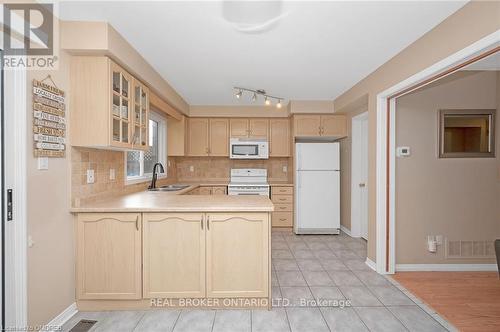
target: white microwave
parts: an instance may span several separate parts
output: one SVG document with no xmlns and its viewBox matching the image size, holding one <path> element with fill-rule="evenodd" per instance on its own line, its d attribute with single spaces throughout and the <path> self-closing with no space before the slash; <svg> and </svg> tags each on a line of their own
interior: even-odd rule
<svg viewBox="0 0 500 332">
<path fill-rule="evenodd" d="M 268 141 L 261 139 L 248 139 L 230 138 L 230 159 L 269 159 L 269 154 Z"/>
</svg>

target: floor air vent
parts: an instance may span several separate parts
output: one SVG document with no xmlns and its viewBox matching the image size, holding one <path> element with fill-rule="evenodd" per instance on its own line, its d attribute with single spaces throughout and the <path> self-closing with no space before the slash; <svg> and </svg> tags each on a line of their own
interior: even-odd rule
<svg viewBox="0 0 500 332">
<path fill-rule="evenodd" d="M 98 321 L 92 320 L 87 320 L 83 319 L 85 320 L 81 320 L 69 331 L 72 332 L 86 332 L 90 330 L 97 322 Z"/>
<path fill-rule="evenodd" d="M 478 241 L 470 240 L 446 240 L 446 258 L 495 258 L 494 241 L 488 241 L 482 240 Z"/>
</svg>

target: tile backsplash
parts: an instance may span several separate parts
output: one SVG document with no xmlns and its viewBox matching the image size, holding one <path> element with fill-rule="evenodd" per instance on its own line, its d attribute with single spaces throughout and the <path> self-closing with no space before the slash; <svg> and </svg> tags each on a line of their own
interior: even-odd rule
<svg viewBox="0 0 500 332">
<path fill-rule="evenodd" d="M 227 157 L 175 157 L 175 162 L 177 170 L 177 178 L 179 182 L 196 181 L 220 181 L 224 182 L 229 181 L 231 168 L 266 168 L 268 171 L 268 177 L 269 181 L 289 181 L 290 167 L 291 163 L 289 158 L 272 158 L 265 160 L 234 160 Z M 287 171 L 282 171 L 285 166 Z"/>
<path fill-rule="evenodd" d="M 124 152 L 116 151 L 73 147 L 71 153 L 72 162 L 71 165 L 71 178 L 72 205 L 76 206 L 84 202 L 119 194 L 130 193 L 146 189 L 150 182 L 145 182 L 129 185 L 125 185 L 125 169 Z M 158 184 L 164 184 L 177 182 L 176 173 L 175 160 L 169 160 L 169 166 L 167 169 L 167 179 L 158 180 Z M 94 169 L 94 184 L 87 184 L 87 169 Z M 110 169 L 115 169 L 115 179 L 110 181 Z"/>
<path fill-rule="evenodd" d="M 130 193 L 145 190 L 150 182 L 143 182 L 129 185 L 125 185 L 125 167 L 124 152 L 118 151 L 73 147 L 71 153 L 72 162 L 71 167 L 71 178 L 72 206 L 78 206 L 83 203 L 105 198 L 115 195 Z M 227 157 L 169 157 L 168 161 L 167 170 L 168 177 L 157 181 L 159 185 L 178 182 L 229 182 L 230 168 L 266 168 L 268 172 L 268 178 L 270 182 L 285 182 L 291 179 L 291 163 L 289 158 L 271 158 L 267 160 L 232 160 Z M 88 168 L 94 170 L 94 184 L 87 184 L 86 174 Z M 110 180 L 110 169 L 115 169 L 115 180 Z"/>
</svg>

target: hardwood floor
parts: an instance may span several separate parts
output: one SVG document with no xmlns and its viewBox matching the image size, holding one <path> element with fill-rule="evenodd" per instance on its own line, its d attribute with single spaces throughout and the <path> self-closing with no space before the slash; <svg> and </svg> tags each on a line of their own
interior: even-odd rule
<svg viewBox="0 0 500 332">
<path fill-rule="evenodd" d="M 395 274 L 393 278 L 427 304 L 461 331 L 500 331 L 500 280 L 497 272 L 400 272 Z"/>
</svg>

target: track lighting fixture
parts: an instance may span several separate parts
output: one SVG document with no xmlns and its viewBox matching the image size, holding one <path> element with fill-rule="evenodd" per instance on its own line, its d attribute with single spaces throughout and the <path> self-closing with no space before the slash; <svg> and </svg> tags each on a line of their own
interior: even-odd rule
<svg viewBox="0 0 500 332">
<path fill-rule="evenodd" d="M 238 87 L 234 87 L 235 92 L 235 96 L 237 99 L 241 99 L 243 92 L 248 92 L 252 93 L 251 101 L 256 102 L 258 98 L 259 95 L 263 96 L 265 105 L 271 105 L 272 103 L 272 99 L 273 99 L 277 101 L 276 106 L 279 110 L 280 109 L 282 108 L 282 102 L 283 98 L 274 96 L 268 95 L 265 90 L 259 89 L 256 90 Z"/>
</svg>

